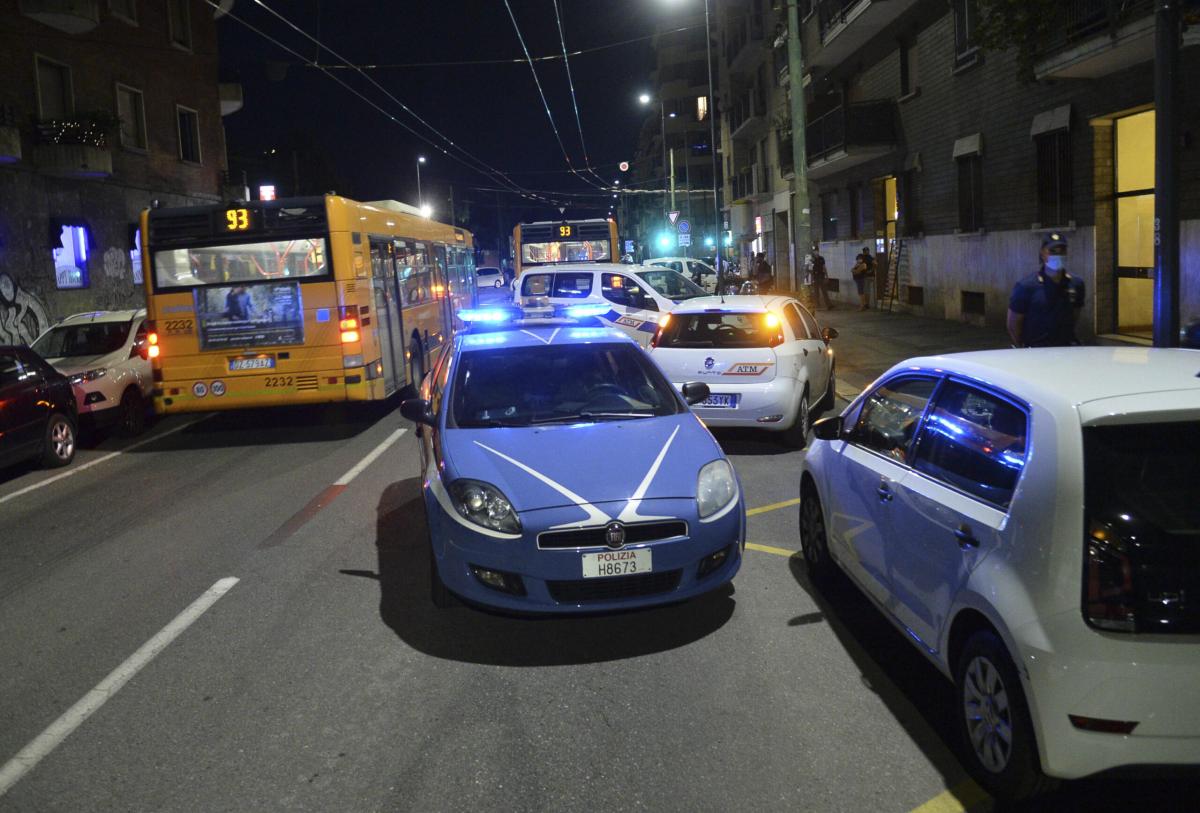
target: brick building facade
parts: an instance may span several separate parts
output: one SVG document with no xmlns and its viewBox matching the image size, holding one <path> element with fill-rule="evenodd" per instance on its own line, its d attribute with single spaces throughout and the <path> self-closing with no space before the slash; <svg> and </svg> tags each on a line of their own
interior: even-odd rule
<svg viewBox="0 0 1200 813">
<path fill-rule="evenodd" d="M 1150 334 L 1154 267 L 1153 248 L 1153 4 L 1147 0 L 1084 0 L 1064 6 L 1061 31 L 1034 54 L 1034 81 L 1023 81 L 1016 51 L 981 51 L 971 39 L 979 14 L 974 0 L 815 0 L 800 3 L 807 107 L 806 139 L 812 229 L 844 302 L 853 300 L 850 267 L 864 244 L 897 261 L 891 285 L 881 272 L 877 294 L 890 296 L 892 307 L 955 320 L 1002 325 L 1012 283 L 1037 268 L 1041 237 L 1050 230 L 1065 232 L 1071 241 L 1069 270 L 1088 285 L 1082 332 L 1145 340 Z M 788 222 L 789 176 L 778 169 L 786 161 L 786 35 L 767 34 L 787 26 L 783 4 L 764 0 L 728 0 L 720 4 L 724 43 L 739 42 L 739 20 L 764 16 L 763 36 L 722 61 L 722 144 L 730 177 L 725 194 L 735 237 L 780 255 L 790 241 L 775 239 Z M 1187 82 L 1179 89 L 1183 139 L 1177 158 L 1181 198 L 1183 318 L 1200 316 L 1200 156 L 1190 136 L 1200 124 L 1200 86 Z M 1189 76 L 1200 67 L 1196 35 L 1185 33 L 1180 76 Z M 743 92 L 763 101 L 763 115 L 749 126 L 736 106 Z M 752 181 L 739 187 L 731 182 L 748 169 Z M 759 65 L 749 83 L 746 65 Z"/>
<path fill-rule="evenodd" d="M 100 0 L 66 3 L 37 0 L 0 0 L 0 183 L 0 342 L 30 342 L 53 321 L 77 311 L 139 306 L 144 302 L 134 229 L 141 211 L 157 199 L 165 206 L 216 201 L 226 160 L 221 123 L 222 99 L 217 80 L 217 35 L 212 9 L 201 0 Z"/>
</svg>

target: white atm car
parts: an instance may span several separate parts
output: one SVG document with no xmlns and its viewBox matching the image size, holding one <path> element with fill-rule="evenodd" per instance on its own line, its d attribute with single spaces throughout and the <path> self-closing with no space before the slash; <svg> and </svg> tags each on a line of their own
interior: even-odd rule
<svg viewBox="0 0 1200 813">
<path fill-rule="evenodd" d="M 604 304 L 609 307 L 608 313 L 600 317 L 627 332 L 643 346 L 647 346 L 657 330 L 660 318 L 683 301 L 705 296 L 704 290 L 677 272 L 669 269 L 615 263 L 590 263 L 539 266 L 524 273 L 517 281 L 516 304 L 527 306 L 539 304 L 560 305 Z"/>
</svg>

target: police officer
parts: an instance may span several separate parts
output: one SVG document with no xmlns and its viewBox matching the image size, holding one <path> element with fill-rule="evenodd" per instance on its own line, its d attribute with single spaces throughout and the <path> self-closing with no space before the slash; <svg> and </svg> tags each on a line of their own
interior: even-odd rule
<svg viewBox="0 0 1200 813">
<path fill-rule="evenodd" d="M 1083 281 L 1067 273 L 1068 244 L 1066 238 L 1057 232 L 1044 237 L 1040 253 L 1041 265 L 1038 271 L 1019 280 L 1013 287 L 1007 317 L 1007 329 L 1015 347 L 1047 347 L 1080 344 L 1075 334 L 1075 322 L 1084 302 L 1085 288 Z"/>
</svg>

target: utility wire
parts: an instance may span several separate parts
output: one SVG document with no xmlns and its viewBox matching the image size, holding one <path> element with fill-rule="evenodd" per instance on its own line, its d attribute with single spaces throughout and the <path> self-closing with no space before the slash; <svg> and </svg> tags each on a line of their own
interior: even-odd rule
<svg viewBox="0 0 1200 813">
<path fill-rule="evenodd" d="M 524 53 L 553 132 L 562 152 L 567 165 L 575 175 L 593 186 L 597 185 L 594 181 L 581 175 L 575 167 L 564 144 L 550 108 L 548 101 L 518 23 L 512 10 L 509 0 L 503 0 L 519 42 Z"/>
<path fill-rule="evenodd" d="M 558 0 L 553 0 L 557 26 L 561 44 L 564 64 L 582 151 L 585 170 L 603 184 L 607 189 L 610 185 L 597 174 L 592 166 L 585 141 L 577 97 L 573 82 L 565 40 L 565 36 L 560 8 Z"/>
</svg>

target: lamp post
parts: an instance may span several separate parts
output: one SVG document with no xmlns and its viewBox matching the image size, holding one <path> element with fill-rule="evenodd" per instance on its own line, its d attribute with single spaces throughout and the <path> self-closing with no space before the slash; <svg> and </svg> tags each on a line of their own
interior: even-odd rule
<svg viewBox="0 0 1200 813">
<path fill-rule="evenodd" d="M 421 174 L 420 176 L 421 165 L 425 163 L 426 160 L 424 156 L 418 156 L 416 160 L 417 185 L 418 187 L 418 207 L 423 209 L 424 205 L 421 187 Z"/>
<path fill-rule="evenodd" d="M 664 173 L 668 173 L 667 144 L 665 134 L 665 108 L 664 103 L 660 97 L 657 101 L 660 108 L 660 138 L 662 146 L 662 155 L 663 169 Z M 648 105 L 653 101 L 652 97 L 646 93 L 639 95 L 639 102 L 643 105 Z M 671 203 L 673 209 L 673 199 Z"/>
</svg>

